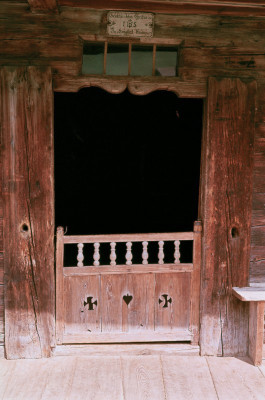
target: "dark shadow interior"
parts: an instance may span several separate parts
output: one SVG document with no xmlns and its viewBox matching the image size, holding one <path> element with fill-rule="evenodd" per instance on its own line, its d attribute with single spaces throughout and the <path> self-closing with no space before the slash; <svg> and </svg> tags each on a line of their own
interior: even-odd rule
<svg viewBox="0 0 265 400">
<path fill-rule="evenodd" d="M 173 92 L 157 91 L 145 96 L 135 96 L 126 91 L 121 94 L 110 94 L 99 88 L 87 88 L 75 93 L 55 93 L 55 206 L 56 226 L 63 226 L 68 234 L 140 233 L 147 232 L 191 231 L 197 216 L 198 205 L 203 101 L 199 99 L 180 99 Z"/>
</svg>

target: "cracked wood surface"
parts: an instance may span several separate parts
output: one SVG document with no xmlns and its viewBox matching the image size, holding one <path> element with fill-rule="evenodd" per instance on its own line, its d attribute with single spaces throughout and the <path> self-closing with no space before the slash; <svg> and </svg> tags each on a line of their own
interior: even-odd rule
<svg viewBox="0 0 265 400">
<path fill-rule="evenodd" d="M 5 310 L 5 345 L 7 358 L 36 358 L 49 355 L 54 338 L 54 281 L 53 270 L 54 266 L 53 245 L 54 225 L 53 192 L 53 166 L 52 101 L 51 70 L 32 67 L 24 68 L 15 68 L 9 67 L 1 69 L 1 127 L 3 139 L 3 164 L 4 176 L 3 189 L 5 222 L 4 227 L 4 234 Z"/>
<path fill-rule="evenodd" d="M 203 142 L 206 154 L 202 168 L 202 185 L 203 195 L 201 203 L 203 226 L 203 259 L 201 303 L 201 352 L 205 355 L 246 355 L 248 347 L 248 306 L 232 296 L 232 286 L 242 287 L 248 285 L 250 241 L 251 213 L 252 197 L 252 176 L 255 105 L 256 81 L 246 82 L 235 78 L 225 79 L 209 78 L 205 128 Z"/>
</svg>

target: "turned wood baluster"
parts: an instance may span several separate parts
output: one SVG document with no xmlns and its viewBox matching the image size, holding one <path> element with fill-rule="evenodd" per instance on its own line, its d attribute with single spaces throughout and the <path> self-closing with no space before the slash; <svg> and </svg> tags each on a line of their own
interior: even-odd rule
<svg viewBox="0 0 265 400">
<path fill-rule="evenodd" d="M 179 240 L 175 240 L 177 241 L 174 241 L 175 248 L 174 257 L 174 262 L 175 264 L 179 264 L 180 262 L 180 253 L 179 249 L 180 245 L 180 241 Z"/>
<path fill-rule="evenodd" d="M 116 244 L 115 242 L 111 242 L 110 244 L 111 248 L 110 258 L 111 262 L 110 260 L 110 265 L 115 266 L 116 264 L 116 252 L 115 250 Z"/>
<path fill-rule="evenodd" d="M 126 250 L 127 248 L 126 255 L 126 265 L 132 265 L 132 254 L 131 247 L 132 249 L 132 244 L 131 242 L 127 242 L 126 245 Z"/>
<path fill-rule="evenodd" d="M 94 261 L 94 266 L 99 266 L 100 253 L 99 252 L 100 243 L 94 243 L 94 253 L 93 257 Z"/>
<path fill-rule="evenodd" d="M 158 263 L 160 264 L 164 264 L 164 251 L 163 249 L 164 245 L 164 241 L 160 241 L 158 242 L 159 246 L 158 259 Z"/>
<path fill-rule="evenodd" d="M 149 242 L 146 241 L 142 242 L 143 247 L 142 258 L 142 264 L 146 265 L 147 263 L 148 265 L 148 253 L 147 249 L 148 243 Z"/>
<path fill-rule="evenodd" d="M 77 261 L 78 261 L 77 265 L 78 267 L 82 267 L 84 266 L 83 263 L 84 258 L 83 251 L 84 244 L 83 243 L 79 243 L 78 245 L 77 243 L 78 250 Z"/>
</svg>

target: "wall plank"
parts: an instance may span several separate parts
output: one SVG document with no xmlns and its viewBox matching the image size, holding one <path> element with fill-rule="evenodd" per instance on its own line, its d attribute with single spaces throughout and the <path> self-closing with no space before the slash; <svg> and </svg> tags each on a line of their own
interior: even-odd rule
<svg viewBox="0 0 265 400">
<path fill-rule="evenodd" d="M 253 199 L 252 210 L 253 208 L 252 216 L 251 239 L 250 272 L 249 283 L 254 284 L 265 285 L 265 248 L 264 244 L 265 236 L 265 186 L 264 182 L 265 172 L 265 85 L 259 85 L 257 95 L 258 104 L 256 116 L 256 124 L 254 154 L 253 186 Z"/>
<path fill-rule="evenodd" d="M 54 235 L 53 152 L 53 99 L 51 70 L 32 67 L 24 68 L 6 68 L 1 69 L 0 75 L 1 105 L 0 111 L 1 127 L 3 139 L 3 164 L 4 176 L 3 187 L 4 209 L 4 248 L 5 290 L 5 342 L 7 358 L 36 358 L 49 355 L 54 341 Z"/>
<path fill-rule="evenodd" d="M 208 95 L 206 111 L 207 119 L 205 127 L 203 146 L 205 150 L 202 171 L 203 182 L 202 215 L 204 233 L 203 238 L 203 259 L 201 309 L 201 354 L 206 355 L 243 355 L 247 353 L 248 331 L 248 305 L 244 304 L 233 297 L 231 292 L 232 286 L 246 286 L 248 282 L 250 243 L 250 236 L 252 193 L 252 177 L 255 105 L 256 82 L 244 82 L 239 79 L 224 79 L 209 78 Z"/>
</svg>

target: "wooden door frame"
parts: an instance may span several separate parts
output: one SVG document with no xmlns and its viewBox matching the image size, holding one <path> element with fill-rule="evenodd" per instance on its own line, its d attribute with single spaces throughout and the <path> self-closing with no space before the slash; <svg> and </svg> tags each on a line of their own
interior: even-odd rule
<svg viewBox="0 0 265 400">
<path fill-rule="evenodd" d="M 91 87 L 98 87 L 112 94 L 119 94 L 123 92 L 127 89 L 132 95 L 146 95 L 152 92 L 161 90 L 175 93 L 179 98 L 202 99 L 204 100 L 206 96 L 206 85 L 202 83 L 186 82 L 182 82 L 179 78 L 143 77 L 120 77 L 92 76 L 84 75 L 75 78 L 66 76 L 59 79 L 55 77 L 53 82 L 54 92 L 77 92 L 81 89 Z M 192 282 L 192 289 L 195 295 L 191 297 L 191 315 L 193 337 L 192 344 L 198 345 L 200 336 L 200 309 L 196 301 L 201 298 L 200 280 L 202 268 L 201 260 L 202 256 L 201 227 L 200 223 L 195 224 L 195 236 L 199 234 L 200 240 L 196 239 L 194 242 L 197 257 L 194 261 L 194 268 Z M 200 199 L 203 194 L 199 192 L 204 189 L 201 182 L 201 173 L 200 178 L 198 205 L 200 208 Z M 201 159 L 204 159 L 204 152 L 206 151 L 201 144 Z M 57 302 L 61 301 L 57 296 Z M 197 214 L 201 214 L 200 209 Z M 202 132 L 204 127 L 202 125 Z"/>
</svg>

